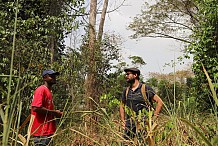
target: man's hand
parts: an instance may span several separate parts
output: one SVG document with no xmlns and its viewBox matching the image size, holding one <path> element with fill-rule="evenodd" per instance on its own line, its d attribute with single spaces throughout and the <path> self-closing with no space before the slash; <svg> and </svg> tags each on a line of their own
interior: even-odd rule
<svg viewBox="0 0 218 146">
<path fill-rule="evenodd" d="M 57 118 L 61 118 L 61 117 L 63 114 L 64 113 L 59 110 L 55 110 L 55 115 Z"/>
<path fill-rule="evenodd" d="M 122 101 L 121 100 L 120 107 L 120 116 L 122 124 L 121 122 L 121 124 L 123 129 L 125 130 L 126 125 L 125 124 L 125 118 L 124 105 Z"/>
</svg>

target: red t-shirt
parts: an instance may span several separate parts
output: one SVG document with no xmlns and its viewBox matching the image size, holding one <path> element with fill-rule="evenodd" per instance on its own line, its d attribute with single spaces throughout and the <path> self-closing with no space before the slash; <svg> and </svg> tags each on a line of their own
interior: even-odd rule
<svg viewBox="0 0 218 146">
<path fill-rule="evenodd" d="M 48 136 L 54 134 L 54 133 L 56 130 L 56 124 L 54 118 L 54 116 L 50 114 L 43 114 L 37 113 L 32 110 L 31 109 L 31 114 L 35 116 L 31 130 L 31 134 L 34 136 Z M 50 110 L 54 110 L 54 106 L 52 97 L 52 93 L 51 92 L 46 86 L 42 85 L 36 89 L 34 93 L 33 100 L 31 106 L 38 107 L 43 107 Z"/>
</svg>

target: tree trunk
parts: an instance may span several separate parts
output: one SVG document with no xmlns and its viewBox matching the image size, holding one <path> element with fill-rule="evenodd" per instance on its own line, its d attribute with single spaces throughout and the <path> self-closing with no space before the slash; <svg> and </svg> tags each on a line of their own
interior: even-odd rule
<svg viewBox="0 0 218 146">
<path fill-rule="evenodd" d="M 96 51 L 100 51 L 100 43 L 102 39 L 104 23 L 105 18 L 108 4 L 108 0 L 105 0 L 101 16 L 101 20 L 99 25 L 98 42 L 97 44 L 96 40 L 96 28 L 95 30 L 96 25 L 97 7 L 97 0 L 91 0 L 90 4 L 90 8 L 89 27 L 89 58 L 88 71 L 85 85 L 87 101 L 86 100 L 86 105 L 89 110 L 92 111 L 96 110 L 97 108 L 94 102 L 99 103 L 99 96 L 97 90 L 98 90 L 97 79 L 98 81 L 97 76 L 98 76 L 96 66 Z M 91 115 L 89 119 L 85 119 L 88 120 L 90 122 L 89 126 L 90 132 L 97 132 L 97 128 L 95 123 L 99 120 L 98 119 L 96 115 Z"/>
<path fill-rule="evenodd" d="M 55 43 L 54 39 L 55 40 L 53 35 L 49 41 L 51 42 L 49 42 L 49 46 L 48 46 L 51 53 L 51 58 L 50 60 L 51 62 L 50 61 L 51 65 L 54 61 L 55 51 Z"/>
<path fill-rule="evenodd" d="M 85 86 L 86 98 L 87 98 L 86 102 L 87 108 L 91 111 L 93 111 L 95 109 L 94 102 L 88 98 L 93 98 L 91 99 L 96 100 L 97 97 L 95 97 L 95 76 L 96 72 L 95 63 L 95 50 L 96 34 L 95 27 L 96 23 L 97 7 L 97 0 L 91 0 L 90 4 L 90 8 L 89 25 L 89 54 L 88 58 L 89 62 L 88 67 L 88 71 Z M 90 123 L 89 127 L 92 132 L 94 128 L 92 123 L 93 117 L 91 114 L 90 119 L 87 119 Z"/>
<path fill-rule="evenodd" d="M 51 64 L 55 61 L 56 61 L 58 54 L 59 56 L 58 51 L 57 42 L 58 40 L 55 34 L 51 33 L 50 36 L 51 38 L 49 39 L 48 46 L 49 49 L 51 54 Z M 49 15 L 52 16 L 58 16 L 61 12 L 63 4 L 64 4 L 63 1 L 59 0 L 50 0 L 49 3 Z M 50 29 L 57 29 L 57 28 L 53 23 L 50 27 Z M 56 32 L 58 32 L 57 30 Z"/>
</svg>

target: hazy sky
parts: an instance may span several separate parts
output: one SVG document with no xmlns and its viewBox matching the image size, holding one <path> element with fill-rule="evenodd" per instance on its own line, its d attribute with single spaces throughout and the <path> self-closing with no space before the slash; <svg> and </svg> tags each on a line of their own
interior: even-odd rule
<svg viewBox="0 0 218 146">
<path fill-rule="evenodd" d="M 122 49 L 122 53 L 124 61 L 130 63 L 128 56 L 140 56 L 147 64 L 140 68 L 144 77 L 148 76 L 149 72 L 168 73 L 173 72 L 175 68 L 169 67 L 164 67 L 165 63 L 170 63 L 176 58 L 182 55 L 182 53 L 180 50 L 181 46 L 179 42 L 171 39 L 155 38 L 141 38 L 138 40 L 134 40 L 129 38 L 134 32 L 127 30 L 127 27 L 135 16 L 140 13 L 142 7 L 145 1 L 152 3 L 152 0 L 125 0 L 124 5 L 115 11 L 108 14 L 105 20 L 104 32 L 109 33 L 114 33 L 121 36 L 123 39 Z M 123 0 L 109 0 L 109 10 L 113 9 L 122 3 Z M 184 68 L 187 68 L 187 64 L 190 64 L 191 60 L 184 60 L 185 64 L 181 65 L 177 64 L 175 69 L 180 70 Z M 78 42 L 74 42 L 69 36 L 66 40 L 66 45 L 73 44 L 78 44 Z M 74 37 L 78 38 L 81 36 L 81 32 L 74 32 Z M 87 12 L 89 8 L 89 4 L 90 0 L 87 0 Z"/>
<path fill-rule="evenodd" d="M 175 42 L 177 41 L 171 39 L 153 38 L 141 38 L 138 40 L 133 40 L 128 37 L 135 32 L 128 30 L 127 31 L 127 27 L 132 20 L 132 18 L 138 14 L 140 14 L 141 8 L 142 7 L 145 0 L 126 0 L 124 4 L 126 6 L 123 6 L 116 11 L 110 13 L 106 19 L 105 28 L 105 32 L 114 32 L 121 35 L 122 36 L 124 40 L 123 45 L 123 57 L 126 58 L 131 55 L 136 55 L 142 57 L 143 59 L 147 64 L 148 65 L 142 66 L 141 70 L 144 76 L 147 76 L 149 72 L 169 73 L 174 71 L 175 70 L 171 67 L 162 67 L 166 64 L 164 63 L 169 63 L 175 58 L 182 55 L 182 53 L 180 50 L 181 46 L 179 42 Z M 180 70 L 187 66 L 186 64 L 190 63 L 192 61 L 190 60 L 184 60 L 185 64 L 183 65 L 179 65 L 179 63 L 176 67 L 176 70 Z M 114 7 L 115 1 L 117 6 L 122 0 L 108 0 L 110 1 L 109 8 L 111 9 Z"/>
</svg>

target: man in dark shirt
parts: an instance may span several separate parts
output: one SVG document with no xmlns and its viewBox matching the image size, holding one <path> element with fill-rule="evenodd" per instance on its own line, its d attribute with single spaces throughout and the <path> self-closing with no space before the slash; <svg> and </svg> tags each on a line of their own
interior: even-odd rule
<svg viewBox="0 0 218 146">
<path fill-rule="evenodd" d="M 134 137 L 136 133 L 136 126 L 135 121 L 131 121 L 131 115 L 125 113 L 124 106 L 127 106 L 131 111 L 135 113 L 136 114 L 133 114 L 137 116 L 139 112 L 143 110 L 143 109 L 148 110 L 148 105 L 144 98 L 142 92 L 141 94 L 142 83 L 139 82 L 140 70 L 139 70 L 136 68 L 128 68 L 124 70 L 126 73 L 126 80 L 130 85 L 128 89 L 128 94 L 127 91 L 126 92 L 127 88 L 123 91 L 123 94 L 121 99 L 120 110 L 120 115 L 123 129 L 125 130 L 125 136 L 123 136 L 127 139 L 130 139 Z M 146 93 L 146 97 L 149 102 L 150 103 L 155 102 L 157 103 L 153 114 L 155 118 L 157 118 L 162 107 L 163 103 L 163 102 L 160 97 L 156 94 L 155 93 L 152 88 L 146 85 L 145 87 Z"/>
</svg>

